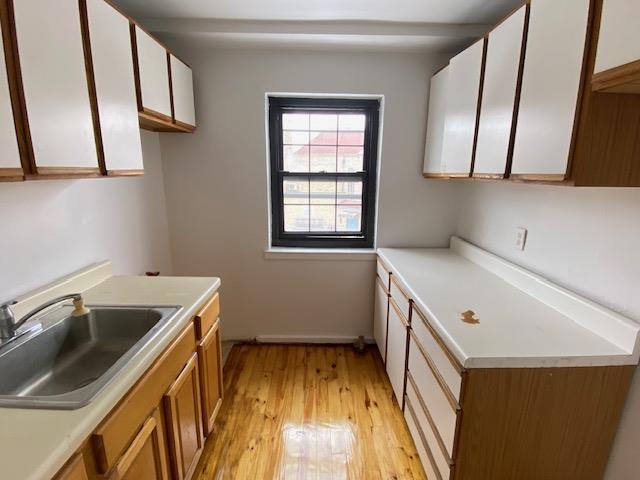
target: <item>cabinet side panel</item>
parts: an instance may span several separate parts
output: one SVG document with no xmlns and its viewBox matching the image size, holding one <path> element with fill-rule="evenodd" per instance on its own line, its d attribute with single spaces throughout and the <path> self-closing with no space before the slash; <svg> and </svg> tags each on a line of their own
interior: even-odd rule
<svg viewBox="0 0 640 480">
<path fill-rule="evenodd" d="M 439 174 L 443 173 L 442 156 L 443 140 L 446 111 L 446 107 L 447 92 L 449 77 L 449 66 L 445 68 L 433 76 L 431 80 L 428 113 L 427 128 L 423 174 Z"/>
<path fill-rule="evenodd" d="M 456 459 L 455 479 L 472 479 L 564 480 L 568 479 L 599 480 L 603 474 L 635 366 L 615 366 L 610 367 L 518 369 L 481 369 L 468 371 L 463 406 L 463 415 Z"/>
</svg>

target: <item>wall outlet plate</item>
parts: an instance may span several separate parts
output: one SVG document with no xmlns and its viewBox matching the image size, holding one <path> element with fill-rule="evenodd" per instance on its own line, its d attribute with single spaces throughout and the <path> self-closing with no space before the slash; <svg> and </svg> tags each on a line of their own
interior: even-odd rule
<svg viewBox="0 0 640 480">
<path fill-rule="evenodd" d="M 522 227 L 518 227 L 516 231 L 516 248 L 523 251 L 525 248 L 527 237 L 527 233 L 528 233 L 527 229 Z"/>
</svg>

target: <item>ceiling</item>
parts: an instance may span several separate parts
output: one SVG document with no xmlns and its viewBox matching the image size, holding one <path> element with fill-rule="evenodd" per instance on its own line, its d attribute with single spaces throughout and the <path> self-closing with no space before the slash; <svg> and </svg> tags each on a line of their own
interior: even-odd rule
<svg viewBox="0 0 640 480">
<path fill-rule="evenodd" d="M 457 52 L 486 32 L 490 26 L 523 1 L 521 0 L 113 0 L 125 11 L 149 29 L 166 37 L 178 36 L 194 38 L 201 42 L 226 45 L 261 47 L 267 46 L 330 49 L 425 51 Z"/>
</svg>

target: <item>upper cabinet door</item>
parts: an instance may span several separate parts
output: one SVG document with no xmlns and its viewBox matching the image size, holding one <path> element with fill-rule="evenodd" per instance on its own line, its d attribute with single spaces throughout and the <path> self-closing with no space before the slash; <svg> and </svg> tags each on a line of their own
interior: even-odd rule
<svg viewBox="0 0 640 480">
<path fill-rule="evenodd" d="M 87 8 L 88 28 L 97 102 L 99 125 L 107 174 L 111 175 L 141 173 L 143 168 L 143 162 L 136 96 L 129 20 L 104 0 L 87 0 Z"/>
<path fill-rule="evenodd" d="M 6 180 L 14 177 L 21 178 L 23 173 L 15 123 L 12 102 L 5 58 L 4 41 L 0 46 L 0 145 L 2 145 L 2 152 L 0 155 L 0 177 Z M 2 26 L 3 32 L 3 37 L 6 38 L 4 30 L 6 25 L 3 21 Z"/>
<path fill-rule="evenodd" d="M 513 178 L 536 180 L 562 181 L 566 176 L 578 105 L 589 16 L 589 0 L 558 1 L 554 0 L 532 0 L 530 14 L 526 54 L 523 73 L 522 86 L 511 174 Z"/>
<path fill-rule="evenodd" d="M 442 177 L 443 170 L 442 157 L 443 137 L 446 114 L 447 92 L 449 81 L 449 67 L 447 66 L 434 75 L 431 80 L 428 111 L 425 153 L 423 172 L 425 177 Z"/>
<path fill-rule="evenodd" d="M 175 56 L 170 53 L 170 58 L 174 115 L 174 120 L 178 123 L 187 128 L 195 129 L 196 124 L 193 83 L 193 77 L 191 68 Z"/>
<path fill-rule="evenodd" d="M 137 58 L 139 81 L 139 109 L 145 113 L 153 115 L 158 115 L 168 121 L 172 121 L 172 113 L 170 91 L 168 57 L 166 49 L 152 37 L 136 25 L 135 30 L 135 40 L 137 51 Z"/>
<path fill-rule="evenodd" d="M 33 167 L 38 174 L 84 175 L 99 174 L 98 159 L 89 93 L 80 19 L 79 1 L 75 0 L 13 0 L 16 35 L 25 105 L 31 142 Z"/>
<path fill-rule="evenodd" d="M 468 177 L 471 173 L 478 116 L 479 99 L 482 82 L 482 72 L 485 47 L 485 39 L 482 39 L 452 59 L 449 68 L 449 81 L 443 144 L 443 168 L 448 175 L 454 177 Z"/>
<path fill-rule="evenodd" d="M 491 32 L 488 38 L 487 52 L 480 118 L 473 177 L 503 178 L 507 172 L 514 131 L 514 120 L 517 107 L 517 100 L 526 27 L 528 5 L 519 9 Z"/>
<path fill-rule="evenodd" d="M 602 10 L 595 66 L 594 89 L 619 93 L 640 93 L 640 2 L 636 0 L 603 0 Z"/>
</svg>

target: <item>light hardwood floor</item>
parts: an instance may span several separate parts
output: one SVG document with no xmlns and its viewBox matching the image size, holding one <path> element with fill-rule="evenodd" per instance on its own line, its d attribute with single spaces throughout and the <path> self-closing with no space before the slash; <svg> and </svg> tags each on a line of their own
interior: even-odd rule
<svg viewBox="0 0 640 480">
<path fill-rule="evenodd" d="M 224 368 L 225 397 L 216 424 L 216 433 L 209 438 L 194 476 L 196 480 L 226 479 L 251 480 L 292 479 L 300 480 L 327 479 L 426 479 L 401 411 L 392 396 L 392 390 L 376 347 L 368 347 L 364 354 L 358 354 L 349 346 L 234 345 Z"/>
</svg>

